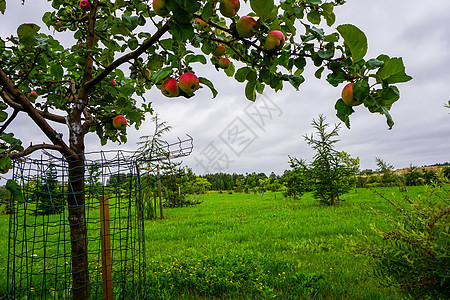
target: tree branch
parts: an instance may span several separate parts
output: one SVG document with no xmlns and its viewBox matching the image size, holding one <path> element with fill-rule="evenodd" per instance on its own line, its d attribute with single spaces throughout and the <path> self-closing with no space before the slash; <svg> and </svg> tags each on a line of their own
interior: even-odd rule
<svg viewBox="0 0 450 300">
<path fill-rule="evenodd" d="M 14 110 L 11 116 L 10 117 L 3 125 L 0 129 L 0 134 L 2 134 L 13 120 L 15 119 L 19 112 L 19 110 L 15 109 Z"/>
<path fill-rule="evenodd" d="M 66 124 L 66 122 L 65 117 L 44 111 L 38 110 L 36 108 L 36 112 L 37 110 L 41 116 L 48 120 L 62 124 Z M 19 111 L 25 111 L 22 106 L 18 103 L 12 100 L 6 92 L 2 91 L 1 90 L 0 95 L 0 96 L 6 103 L 8 105 L 15 110 Z"/>
<path fill-rule="evenodd" d="M 4 154 L 0 154 L 0 157 L 4 157 L 6 156 L 11 158 L 12 159 L 24 157 L 38 150 L 42 149 L 55 150 L 60 152 L 64 152 L 64 148 L 60 145 L 54 145 L 48 144 L 42 143 L 44 144 L 31 145 L 28 147 L 23 151 L 14 153 Z"/>
<path fill-rule="evenodd" d="M 87 90 L 91 89 L 102 80 L 107 77 L 107 75 L 120 66 L 125 63 L 137 58 L 145 52 L 149 48 L 157 42 L 158 42 L 161 36 L 168 31 L 170 27 L 168 22 L 158 29 L 158 30 L 154 35 L 149 38 L 140 46 L 135 50 L 117 59 L 107 66 L 105 68 L 101 73 L 91 80 L 85 83 L 85 87 Z"/>
<path fill-rule="evenodd" d="M 61 134 L 57 133 L 48 123 L 46 120 L 27 98 L 14 84 L 8 77 L 2 69 L 0 69 L 0 85 L 4 86 L 5 90 L 13 97 L 14 101 L 18 103 L 34 122 L 50 140 L 54 145 L 58 145 L 60 150 L 62 154 L 67 155 L 74 155 L 73 151 L 65 144 L 61 137 Z"/>
</svg>

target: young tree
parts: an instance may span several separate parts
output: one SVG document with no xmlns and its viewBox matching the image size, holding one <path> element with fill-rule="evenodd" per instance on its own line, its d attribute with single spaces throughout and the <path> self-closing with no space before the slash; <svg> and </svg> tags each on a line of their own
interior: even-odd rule
<svg viewBox="0 0 450 300">
<path fill-rule="evenodd" d="M 391 186 L 395 181 L 394 167 L 380 158 L 376 156 L 376 163 L 379 169 L 377 171 L 381 173 L 382 174 L 381 178 L 381 182 L 383 186 Z"/>
<path fill-rule="evenodd" d="M 40 178 L 40 183 L 37 188 L 33 192 L 34 196 L 36 200 L 36 208 L 34 213 L 40 215 L 44 215 L 61 213 L 64 209 L 64 194 L 61 189 L 60 185 L 58 181 L 57 171 L 54 165 L 50 165 L 48 169 L 44 172 L 44 178 Z"/>
<path fill-rule="evenodd" d="M 205 178 L 200 177 L 196 177 L 194 182 L 193 183 L 194 192 L 199 194 L 201 196 L 208 190 L 211 188 L 211 183 Z"/>
<path fill-rule="evenodd" d="M 258 181 L 259 189 L 261 193 L 262 197 L 264 197 L 264 193 L 268 190 L 270 189 L 271 181 L 270 177 L 265 179 L 259 179 Z"/>
<path fill-rule="evenodd" d="M 300 160 L 294 157 L 289 156 L 289 164 L 292 170 L 286 170 L 283 177 L 283 180 L 286 187 L 285 196 L 292 197 L 295 199 L 300 199 L 306 191 L 310 189 L 311 182 L 310 173 L 308 166 L 305 160 L 301 159 Z"/>
<path fill-rule="evenodd" d="M 351 106 L 362 103 L 370 112 L 385 114 L 389 128 L 394 125 L 388 109 L 399 99 L 399 90 L 394 84 L 409 81 L 401 58 L 384 55 L 365 60 L 367 41 L 363 32 L 353 25 L 347 24 L 337 26 L 337 33 L 320 27 L 323 20 L 329 28 L 335 23 L 334 7 L 344 4 L 343 0 L 315 1 L 282 1 L 278 5 L 272 0 L 247 0 L 257 20 L 257 27 L 237 31 L 239 1 L 221 0 L 218 8 L 215 0 L 171 0 L 147 2 L 136 0 L 85 0 L 81 1 L 53 0 L 51 10 L 44 13 L 41 20 L 55 32 L 48 34 L 36 24 L 26 23 L 19 25 L 16 36 L 0 37 L 0 119 L 1 125 L 0 170 L 5 172 L 11 165 L 11 158 L 23 157 L 40 149 L 58 150 L 68 161 L 68 178 L 72 192 L 68 198 L 72 248 L 73 284 L 73 297 L 77 299 L 89 299 L 87 248 L 87 232 L 85 218 L 84 156 L 86 135 L 91 132 L 96 133 L 104 146 L 109 141 L 126 142 L 126 127 L 132 125 L 138 128 L 147 113 L 153 110 L 144 92 L 156 85 L 167 96 L 192 97 L 200 84 L 211 89 L 213 96 L 217 94 L 212 82 L 206 78 L 195 75 L 193 63 L 207 64 L 207 56 L 216 68 L 225 68 L 224 72 L 237 81 L 245 84 L 245 96 L 253 102 L 266 86 L 279 91 L 287 81 L 297 89 L 306 79 L 301 75 L 309 59 L 317 68 L 316 76 L 320 78 L 327 68 L 326 80 L 335 87 L 346 81 L 354 83 L 336 103 L 337 115 L 349 126 L 349 116 L 354 112 Z M 43 133 L 42 142 L 23 148 L 20 139 L 5 131 L 18 114 L 25 114 Z M 8 13 L 5 0 L 0 0 L 0 13 Z M 219 56 L 231 59 L 231 64 L 225 66 Z M 62 46 L 61 40 L 72 41 L 71 47 Z"/>
<path fill-rule="evenodd" d="M 326 204 L 331 205 L 339 204 L 339 196 L 346 193 L 351 189 L 350 178 L 354 178 L 359 169 L 359 158 L 353 159 L 347 153 L 338 151 L 334 149 L 334 144 L 340 140 L 333 139 L 338 136 L 339 124 L 335 125 L 331 132 L 326 132 L 329 125 L 325 123 L 325 117 L 321 114 L 318 120 L 313 120 L 312 125 L 317 131 L 318 138 L 316 139 L 313 134 L 304 137 L 307 142 L 316 152 L 314 159 L 310 166 L 313 189 L 313 197 Z"/>
<path fill-rule="evenodd" d="M 235 192 L 236 192 L 240 193 L 245 191 L 245 178 L 238 178 L 236 181 L 236 183 L 234 188 Z"/>
</svg>

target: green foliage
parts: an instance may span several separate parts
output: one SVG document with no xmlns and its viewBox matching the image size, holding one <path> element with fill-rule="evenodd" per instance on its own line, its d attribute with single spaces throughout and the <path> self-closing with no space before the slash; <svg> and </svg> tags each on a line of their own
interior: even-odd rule
<svg viewBox="0 0 450 300">
<path fill-rule="evenodd" d="M 355 176 L 359 169 L 359 158 L 353 159 L 347 153 L 338 151 L 334 149 L 334 144 L 339 141 L 333 137 L 338 137 L 339 125 L 337 125 L 329 132 L 326 131 L 329 124 L 324 123 L 326 118 L 321 114 L 318 120 L 313 120 L 312 125 L 317 131 L 318 139 L 315 138 L 313 134 L 310 136 L 304 136 L 306 141 L 316 152 L 314 159 L 311 163 L 310 170 L 311 182 L 313 186 L 313 194 L 315 198 L 328 205 L 334 205 L 340 202 L 339 196 L 348 192 L 351 188 L 351 181 L 348 179 Z"/>
<path fill-rule="evenodd" d="M 311 173 L 307 165 L 306 161 L 289 156 L 289 164 L 292 170 L 286 170 L 283 176 L 283 180 L 286 190 L 282 193 L 288 197 L 292 197 L 295 199 L 300 199 L 306 191 L 311 191 L 311 187 L 312 181 L 310 177 Z"/>
<path fill-rule="evenodd" d="M 319 274 L 310 274 L 302 272 L 294 267 L 287 261 L 269 259 L 261 255 L 246 255 L 230 253 L 225 255 L 220 254 L 213 256 L 199 256 L 194 253 L 188 256 L 178 257 L 173 257 L 171 261 L 165 262 L 154 260 L 149 264 L 148 269 L 150 274 L 148 280 L 148 288 L 149 298 L 156 299 L 163 293 L 170 295 L 176 295 L 180 298 L 180 291 L 184 296 L 193 297 L 203 297 L 224 299 L 240 295 L 244 298 L 275 298 L 278 291 L 289 291 L 293 295 L 302 295 L 304 299 L 311 297 L 319 291 L 323 283 L 323 276 Z"/>
<path fill-rule="evenodd" d="M 382 186 L 388 186 L 395 185 L 397 179 L 393 171 L 394 167 L 380 158 L 376 156 L 376 163 L 379 169 L 378 170 L 381 174 L 380 183 L 381 181 Z"/>
<path fill-rule="evenodd" d="M 8 179 L 5 188 L 10 192 L 12 201 L 23 202 L 24 202 L 24 198 L 21 190 L 19 184 L 18 186 L 17 182 L 11 179 Z"/>
<path fill-rule="evenodd" d="M 45 171 L 45 176 L 41 180 L 37 187 L 33 192 L 33 197 L 36 201 L 36 208 L 34 213 L 40 215 L 57 214 L 62 212 L 66 206 L 64 194 L 62 190 L 63 188 L 58 181 L 57 172 L 54 166 L 50 166 L 48 170 Z"/>
<path fill-rule="evenodd" d="M 0 212 L 5 214 L 9 214 L 14 212 L 13 204 L 11 200 L 12 200 L 11 194 L 9 190 L 4 186 L 0 186 Z M 4 207 L 1 206 L 4 205 Z"/>
<path fill-rule="evenodd" d="M 353 25 L 349 24 L 338 25 L 337 28 L 338 32 L 340 33 L 344 40 L 344 44 L 350 51 L 353 62 L 358 62 L 363 59 L 367 52 L 368 45 L 367 44 L 367 39 L 364 33 L 360 29 Z"/>
<path fill-rule="evenodd" d="M 366 238 L 364 242 L 354 243 L 354 250 L 358 253 L 371 256 L 376 267 L 376 274 L 382 277 L 386 284 L 397 287 L 408 293 L 413 297 L 422 299 L 426 298 L 445 299 L 450 288 L 450 218 L 450 191 L 447 178 L 447 183 L 440 183 L 439 185 L 429 186 L 423 194 L 411 197 L 406 193 L 402 199 L 393 198 L 377 193 L 395 208 L 396 213 L 383 215 L 392 226 L 384 228 L 372 224 L 372 229 L 380 238 L 376 240 Z"/>
<path fill-rule="evenodd" d="M 272 1 L 244 1 L 252 10 L 252 15 L 258 18 L 259 30 L 253 38 L 241 38 L 236 34 L 235 25 L 239 16 L 229 19 L 222 16 L 212 0 L 199 0 L 193 1 L 171 0 L 166 2 L 168 17 L 156 16 L 151 2 L 133 1 L 105 1 L 92 3 L 90 12 L 81 10 L 77 1 L 60 0 L 52 2 L 52 8 L 41 17 L 46 26 L 54 30 L 52 34 L 43 33 L 38 25 L 30 23 L 20 24 L 15 36 L 0 37 L 0 69 L 4 75 L 0 83 L 5 88 L 0 107 L 0 121 L 13 120 L 15 112 L 6 111 L 7 107 L 18 108 L 13 102 L 23 105 L 28 101 L 26 111 L 32 115 L 51 110 L 51 114 L 41 114 L 45 121 L 52 120 L 65 124 L 61 116 L 83 126 L 83 135 L 87 132 L 95 132 L 103 145 L 110 141 L 126 142 L 126 132 L 114 128 L 110 122 L 115 115 L 124 115 L 130 124 L 138 128 L 147 113 L 152 112 L 151 102 L 145 99 L 145 92 L 153 87 L 159 88 L 166 77 L 177 78 L 186 71 L 194 72 L 196 64 L 208 64 L 208 58 L 213 66 L 216 58 L 209 55 L 217 42 L 227 46 L 226 56 L 232 60 L 232 66 L 223 72 L 245 85 L 245 96 L 252 101 L 268 87 L 278 92 L 287 83 L 298 89 L 305 79 L 302 75 L 308 60 L 317 67 L 316 78 L 325 75 L 330 84 L 337 86 L 345 81 L 366 82 L 375 80 L 360 96 L 369 112 L 385 114 L 390 128 L 394 124 L 388 110 L 398 98 L 398 89 L 392 84 L 410 81 L 401 58 L 390 58 L 384 54 L 364 61 L 367 50 L 367 37 L 355 25 L 347 24 L 337 26 L 337 31 L 325 34 L 335 22 L 335 7 L 342 5 L 344 1 L 325 2 L 321 1 L 283 1 L 279 4 Z M 272 30 L 281 30 L 287 39 L 280 51 L 269 51 L 263 46 L 267 35 Z M 339 104 L 336 108 L 338 116 L 349 126 L 349 116 L 355 111 Z M 201 85 L 211 90 L 214 98 L 218 93 L 210 79 L 199 76 Z M 51 135 L 53 144 L 62 145 L 53 131 L 46 126 L 40 126 L 47 135 Z M 205 29 L 193 23 L 198 18 L 202 18 L 209 23 Z M 72 109 L 76 107 L 86 107 L 85 113 L 88 117 L 83 121 L 79 120 L 83 110 Z M 0 0 L 0 13 L 7 13 L 5 0 Z M 20 98 L 35 90 L 38 97 Z M 66 46 L 59 41 L 72 39 L 73 45 Z M 2 148 L 7 149 L 12 143 L 2 138 L 5 143 Z M 181 96 L 189 98 L 195 95 L 182 92 Z M 34 121 L 43 125 L 43 120 L 33 117 Z M 109 85 L 114 78 L 116 86 Z M 123 69 L 128 63 L 128 70 Z"/>
</svg>

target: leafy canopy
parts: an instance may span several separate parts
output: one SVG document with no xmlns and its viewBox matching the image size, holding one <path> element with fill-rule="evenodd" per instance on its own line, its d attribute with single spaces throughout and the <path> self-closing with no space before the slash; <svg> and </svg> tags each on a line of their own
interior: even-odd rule
<svg viewBox="0 0 450 300">
<path fill-rule="evenodd" d="M 334 7 L 344 4 L 343 0 L 285 0 L 276 5 L 273 0 L 257 0 L 241 1 L 241 9 L 246 4 L 250 15 L 257 20 L 258 26 L 253 37 L 241 38 L 234 27 L 242 12 L 231 18 L 222 16 L 217 1 L 207 0 L 155 0 L 164 4 L 169 13 L 164 18 L 156 14 L 151 1 L 129 0 L 90 0 L 90 11 L 81 10 L 78 1 L 54 0 L 51 4 L 52 9 L 43 14 L 42 19 L 50 32 L 35 24 L 25 23 L 19 26 L 15 36 L 0 37 L 0 84 L 1 98 L 0 107 L 1 137 L 0 156 L 24 156 L 40 147 L 23 148 L 19 140 L 4 132 L 18 113 L 26 112 L 51 141 L 55 149 L 67 154 L 76 146 L 75 140 L 90 132 L 96 133 L 104 146 L 109 141 L 126 142 L 126 130 L 117 130 L 112 124 L 112 119 L 120 114 L 125 116 L 129 124 L 138 128 L 147 113 L 152 112 L 151 104 L 145 93 L 153 87 L 159 88 L 168 77 L 177 79 L 185 72 L 195 72 L 196 66 L 210 64 L 245 86 L 245 95 L 248 100 L 255 101 L 257 94 L 268 88 L 278 91 L 287 83 L 298 89 L 305 80 L 302 74 L 309 60 L 317 69 L 314 75 L 318 78 L 324 77 L 335 88 L 345 82 L 354 82 L 354 95 L 370 112 L 385 114 L 389 128 L 394 125 L 389 109 L 399 98 L 399 90 L 394 84 L 409 81 L 402 59 L 383 54 L 373 58 L 366 58 L 367 38 L 361 30 L 350 24 L 340 24 L 335 32 L 331 27 L 335 22 Z M 265 47 L 266 36 L 273 30 L 280 30 L 287 39 L 280 50 L 272 50 Z M 335 107 L 339 118 L 349 127 L 353 109 L 338 98 Z M 223 70 L 219 68 L 218 57 L 211 54 L 219 43 L 226 47 L 225 56 L 231 60 L 231 65 Z M 68 125 L 69 146 L 52 127 L 52 122 Z M 212 80 L 197 74 L 201 87 L 210 89 L 213 98 L 218 94 Z M 0 13 L 8 13 L 6 0 L 0 0 Z M 180 97 L 193 98 L 194 93 L 180 92 Z M 6 158 L 0 161 L 2 168 L 10 164 Z M 207 25 L 200 24 L 196 19 L 202 19 Z M 50 148 L 48 143 L 39 148 Z"/>
</svg>

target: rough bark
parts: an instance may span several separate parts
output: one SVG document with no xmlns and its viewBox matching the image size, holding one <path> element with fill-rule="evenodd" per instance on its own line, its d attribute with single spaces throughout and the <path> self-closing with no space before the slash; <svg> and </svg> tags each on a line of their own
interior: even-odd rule
<svg viewBox="0 0 450 300">
<path fill-rule="evenodd" d="M 83 156 L 79 155 L 78 156 L 69 158 L 68 167 L 70 191 L 68 199 L 68 210 L 69 214 L 68 219 L 70 227 L 71 250 L 72 262 L 72 275 L 73 283 L 72 287 L 73 293 L 73 299 L 90 299 L 89 282 L 88 255 L 88 244 L 85 211 L 84 175 L 85 169 Z"/>
</svg>

